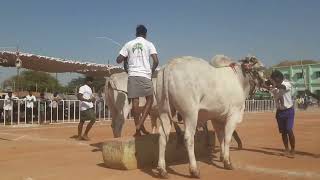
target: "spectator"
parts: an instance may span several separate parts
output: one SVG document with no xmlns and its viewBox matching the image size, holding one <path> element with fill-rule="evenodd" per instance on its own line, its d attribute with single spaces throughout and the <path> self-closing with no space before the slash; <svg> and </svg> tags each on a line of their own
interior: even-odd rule
<svg viewBox="0 0 320 180">
<path fill-rule="evenodd" d="M 29 94 L 24 98 L 24 100 L 26 103 L 26 112 L 27 122 L 33 121 L 33 114 L 34 114 L 33 112 L 34 104 L 36 101 L 36 97 L 33 95 L 31 90 L 29 90 Z"/>
<path fill-rule="evenodd" d="M 58 110 L 58 104 L 60 100 L 60 98 L 58 94 L 58 92 L 55 92 L 51 98 L 50 97 L 51 103 L 50 105 L 51 109 L 51 115 L 52 121 L 53 119 L 56 123 L 58 119 L 58 114 L 57 116 Z"/>
<path fill-rule="evenodd" d="M 96 104 L 95 102 L 96 106 L 96 117 L 97 117 L 99 118 L 103 112 L 104 104 L 104 99 L 102 95 L 102 92 L 100 91 L 97 96 L 96 99 Z"/>
<path fill-rule="evenodd" d="M 5 95 L 1 95 L 3 96 L 0 96 L 0 119 L 4 119 L 3 116 L 3 111 L 4 101 Z"/>
<path fill-rule="evenodd" d="M 40 115 L 39 113 L 40 119 L 39 117 L 40 121 L 40 125 L 41 123 L 42 125 L 45 120 L 45 113 L 47 98 L 46 100 L 45 95 L 43 91 L 42 93 L 41 91 L 39 100 L 40 106 L 39 104 L 40 108 L 39 106 L 40 110 Z"/>
<path fill-rule="evenodd" d="M 9 88 L 7 90 L 7 95 L 5 96 L 4 105 L 3 110 L 4 108 L 4 121 L 10 122 L 9 121 L 11 120 L 12 116 L 11 116 L 13 112 L 13 102 L 14 100 L 18 100 L 18 98 L 12 94 L 12 90 L 13 89 Z"/>
<path fill-rule="evenodd" d="M 319 101 L 320 101 L 320 96 L 312 93 L 311 92 L 308 88 L 306 91 L 306 93 L 307 95 L 312 97 Z"/>
<path fill-rule="evenodd" d="M 304 110 L 307 110 L 309 103 L 309 98 L 305 93 L 304 98 Z"/>
<path fill-rule="evenodd" d="M 297 98 L 298 108 L 302 109 L 304 105 L 304 98 L 302 96 L 298 95 Z"/>
</svg>

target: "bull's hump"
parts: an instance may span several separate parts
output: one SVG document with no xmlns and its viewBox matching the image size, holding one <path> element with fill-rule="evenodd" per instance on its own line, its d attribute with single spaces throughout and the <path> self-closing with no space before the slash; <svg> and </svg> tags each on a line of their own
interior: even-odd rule
<svg viewBox="0 0 320 180">
<path fill-rule="evenodd" d="M 185 63 L 196 62 L 194 61 L 198 62 L 201 61 L 199 62 L 209 63 L 203 59 L 191 56 L 181 56 L 183 57 L 178 57 L 174 58 L 169 61 L 169 64 L 176 64 Z"/>
<path fill-rule="evenodd" d="M 209 64 L 216 68 L 227 67 L 231 65 L 229 64 L 235 63 L 232 59 L 224 55 L 217 55 L 213 57 L 209 62 Z"/>
</svg>

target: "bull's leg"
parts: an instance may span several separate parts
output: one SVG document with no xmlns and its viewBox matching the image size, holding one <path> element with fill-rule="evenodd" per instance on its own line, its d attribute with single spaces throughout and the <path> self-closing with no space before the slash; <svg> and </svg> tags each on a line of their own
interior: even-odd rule
<svg viewBox="0 0 320 180">
<path fill-rule="evenodd" d="M 158 168 L 159 175 L 164 178 L 168 178 L 168 174 L 166 170 L 165 154 L 166 146 L 167 143 L 169 139 L 169 137 L 171 126 L 171 121 L 168 114 L 166 113 L 162 113 L 161 115 L 160 113 L 160 118 L 159 135 L 160 133 L 159 140 L 159 151 Z"/>
<path fill-rule="evenodd" d="M 234 169 L 233 168 L 230 158 L 229 154 L 229 150 L 232 137 L 232 135 L 235 129 L 237 122 L 239 119 L 240 118 L 239 113 L 235 113 L 231 115 L 227 120 L 225 128 L 225 135 L 224 152 L 224 168 L 230 170 Z"/>
<path fill-rule="evenodd" d="M 225 143 L 224 134 L 224 130 L 222 129 L 218 129 L 220 130 L 216 130 L 217 134 L 217 137 L 220 143 L 220 161 L 222 161 L 223 163 L 224 159 L 225 147 L 224 145 Z"/>
<path fill-rule="evenodd" d="M 234 134 L 232 135 L 236 141 L 238 145 L 238 148 L 240 151 L 243 147 L 242 142 L 236 130 L 232 133 Z"/>
<path fill-rule="evenodd" d="M 197 120 L 198 114 L 196 113 L 188 115 L 185 118 L 185 133 L 184 137 L 186 148 L 188 152 L 190 166 L 189 167 L 190 173 L 192 177 L 200 178 L 200 172 L 197 166 L 197 164 L 194 151 L 194 136 L 196 131 L 197 125 Z"/>
<path fill-rule="evenodd" d="M 177 142 L 176 146 L 177 148 L 181 146 L 182 145 L 183 145 L 184 140 L 183 133 L 177 122 L 173 122 L 174 127 L 176 132 L 177 138 Z"/>
<path fill-rule="evenodd" d="M 121 137 L 122 129 L 124 122 L 124 118 L 122 113 L 118 113 L 113 117 L 112 118 L 112 126 L 111 124 L 112 128 L 114 137 L 115 138 Z"/>
<path fill-rule="evenodd" d="M 152 134 L 155 134 L 156 133 L 157 125 L 157 116 L 153 114 L 151 114 L 151 120 Z"/>
<path fill-rule="evenodd" d="M 209 133 L 209 131 L 208 127 L 207 122 L 205 122 L 202 127 L 206 137 L 206 142 L 208 147 L 212 146 L 211 145 Z"/>
<path fill-rule="evenodd" d="M 224 162 L 223 161 L 224 147 L 224 124 L 223 124 L 219 122 L 214 121 L 216 120 L 211 120 L 211 121 L 216 133 L 215 133 L 217 136 L 217 138 L 220 144 L 220 161 Z"/>
</svg>

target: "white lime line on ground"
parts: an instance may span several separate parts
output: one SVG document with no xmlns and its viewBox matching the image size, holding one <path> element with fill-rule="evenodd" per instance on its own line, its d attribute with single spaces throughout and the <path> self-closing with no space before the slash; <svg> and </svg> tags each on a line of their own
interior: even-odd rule
<svg viewBox="0 0 320 180">
<path fill-rule="evenodd" d="M 14 139 L 12 140 L 15 141 L 16 141 L 21 139 L 27 136 L 25 135 L 23 135 L 18 137 Z"/>
<path fill-rule="evenodd" d="M 289 170 L 275 169 L 269 168 L 259 167 L 248 165 L 237 165 L 237 169 L 245 170 L 248 171 L 252 172 L 269 174 L 282 176 L 283 177 L 289 177 L 307 178 L 316 179 L 320 179 L 320 173 L 309 171 L 297 171 Z"/>
<path fill-rule="evenodd" d="M 74 128 L 78 126 L 79 125 L 68 125 L 66 126 L 49 126 L 51 127 L 46 126 L 28 127 L 20 127 L 18 126 L 12 127 L 9 129 L 0 130 L 3 132 L 7 132 L 27 130 L 31 130 L 48 129 L 55 129 L 70 128 Z M 109 123 L 100 123 L 96 125 L 100 126 L 106 126 L 111 124 Z M 56 123 L 55 124 L 61 125 L 64 123 Z"/>
<path fill-rule="evenodd" d="M 59 139 L 49 138 L 35 137 L 34 135 L 32 136 L 24 134 L 5 133 L 3 133 L 1 132 L 0 134 L 12 136 L 17 138 L 11 139 L 14 141 L 18 141 L 23 139 L 25 140 L 42 141 L 48 142 L 65 143 L 79 145 L 86 146 L 90 146 L 90 144 L 74 140 Z"/>
</svg>

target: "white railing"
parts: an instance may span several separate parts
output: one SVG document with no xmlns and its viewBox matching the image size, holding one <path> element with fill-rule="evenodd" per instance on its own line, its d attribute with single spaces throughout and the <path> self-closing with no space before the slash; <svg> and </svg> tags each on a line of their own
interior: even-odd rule
<svg viewBox="0 0 320 180">
<path fill-rule="evenodd" d="M 27 101 L 20 99 L 15 100 L 11 100 L 11 106 L 12 106 L 11 110 L 5 110 L 8 109 L 4 107 L 5 103 L 5 99 L 0 99 L 0 124 L 5 125 L 33 124 L 46 124 L 51 123 L 49 124 L 60 123 L 70 123 L 79 121 L 80 113 L 79 105 L 80 101 L 78 100 L 62 100 L 58 101 L 58 105 L 55 107 L 50 105 L 54 102 L 49 100 L 43 101 L 37 100 L 32 108 L 27 108 Z M 94 107 L 96 114 L 97 121 L 103 120 L 102 121 L 110 119 L 110 113 L 106 107 L 106 103 L 103 101 L 97 101 L 94 103 Z"/>
<path fill-rule="evenodd" d="M 21 99 L 17 100 L 12 100 L 12 110 L 4 110 L 4 99 L 0 99 L 0 125 L 8 125 L 31 124 L 44 124 L 67 123 L 78 122 L 80 117 L 79 100 L 60 100 L 57 107 L 55 108 L 51 106 L 52 102 L 51 100 L 43 101 L 39 101 L 34 102 L 33 108 L 27 108 L 26 101 Z M 275 110 L 275 104 L 273 100 L 246 100 L 245 105 L 245 112 L 269 112 Z M 100 121 L 110 120 L 111 114 L 106 105 L 106 101 L 97 101 L 94 103 L 94 107 L 96 114 L 97 121 L 102 120 Z"/>
<path fill-rule="evenodd" d="M 274 109 L 276 109 L 274 100 L 246 100 L 245 105 L 245 112 L 271 112 L 276 110 Z"/>
</svg>

